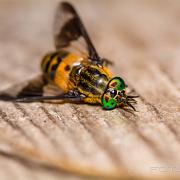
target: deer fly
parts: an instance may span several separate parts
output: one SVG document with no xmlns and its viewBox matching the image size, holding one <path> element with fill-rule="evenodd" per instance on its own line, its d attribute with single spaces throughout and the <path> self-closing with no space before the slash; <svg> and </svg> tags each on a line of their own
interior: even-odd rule
<svg viewBox="0 0 180 180">
<path fill-rule="evenodd" d="M 69 2 L 61 2 L 58 7 L 55 18 L 54 29 L 55 51 L 48 53 L 42 60 L 41 65 L 42 75 L 28 82 L 24 82 L 23 88 L 19 90 L 19 85 L 11 88 L 6 93 L 2 93 L 0 97 L 3 100 L 14 100 L 18 102 L 50 101 L 56 100 L 60 100 L 74 102 L 82 102 L 92 104 L 100 104 L 106 110 L 111 110 L 117 107 L 126 108 L 136 110 L 132 104 L 136 103 L 135 96 L 127 95 L 126 90 L 127 85 L 121 77 L 113 77 L 107 66 L 107 65 L 112 63 L 108 60 L 100 57 L 91 40 L 75 8 Z"/>
</svg>

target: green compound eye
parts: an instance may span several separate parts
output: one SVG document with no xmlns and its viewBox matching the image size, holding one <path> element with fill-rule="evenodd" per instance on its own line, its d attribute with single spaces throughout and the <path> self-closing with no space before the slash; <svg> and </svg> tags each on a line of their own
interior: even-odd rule
<svg viewBox="0 0 180 180">
<path fill-rule="evenodd" d="M 108 88 L 112 88 L 116 90 L 124 90 L 126 86 L 124 80 L 122 78 L 118 77 L 113 77 L 115 78 L 111 79 L 108 85 Z"/>
<path fill-rule="evenodd" d="M 115 108 L 117 104 L 116 100 L 114 98 L 110 98 L 112 97 L 110 96 L 106 93 L 102 96 L 101 102 L 102 102 L 103 109 L 110 110 L 111 110 Z"/>
<path fill-rule="evenodd" d="M 113 80 L 112 78 L 108 84 L 106 92 L 104 93 L 101 99 L 101 101 L 103 108 L 107 110 L 111 110 L 115 108 L 116 107 L 118 103 L 116 99 L 115 98 L 117 94 L 117 92 L 125 90 L 126 86 L 124 80 L 122 78 L 118 77 L 114 77 Z"/>
</svg>

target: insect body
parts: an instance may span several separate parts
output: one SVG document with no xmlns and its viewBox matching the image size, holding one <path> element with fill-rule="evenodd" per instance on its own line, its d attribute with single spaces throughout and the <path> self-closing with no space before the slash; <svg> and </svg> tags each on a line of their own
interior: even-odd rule
<svg viewBox="0 0 180 180">
<path fill-rule="evenodd" d="M 72 53 L 65 51 L 60 51 L 58 52 L 54 52 L 47 55 L 43 58 L 41 67 L 44 74 L 46 74 L 46 78 L 50 81 L 51 81 L 57 86 L 61 89 L 66 92 L 76 89 L 77 92 L 80 93 L 84 102 L 93 103 L 101 103 L 101 97 L 105 90 L 109 81 L 112 77 L 112 76 L 108 69 L 104 66 L 99 66 L 88 61 L 88 59 L 84 59 L 84 58 Z"/>
<path fill-rule="evenodd" d="M 100 57 L 91 41 L 87 32 L 79 16 L 73 6 L 66 2 L 61 2 L 57 10 L 54 26 L 55 51 L 46 55 L 42 60 L 41 67 L 43 74 L 38 80 L 31 82 L 22 89 L 14 98 L 16 101 L 25 102 L 51 100 L 66 100 L 78 102 L 83 102 L 93 104 L 101 104 L 104 109 L 110 110 L 120 106 L 123 107 L 131 107 L 134 111 L 135 109 L 131 103 L 136 103 L 135 98 L 138 96 L 131 96 L 126 94 L 126 85 L 123 79 L 119 77 L 112 77 L 112 75 L 105 64 L 111 63 L 109 61 Z M 53 94 L 49 95 L 45 95 L 45 87 L 49 85 L 56 87 L 56 95 Z M 84 43 L 83 47 L 85 47 L 85 52 L 77 45 Z M 60 89 L 64 92 L 60 94 Z"/>
</svg>

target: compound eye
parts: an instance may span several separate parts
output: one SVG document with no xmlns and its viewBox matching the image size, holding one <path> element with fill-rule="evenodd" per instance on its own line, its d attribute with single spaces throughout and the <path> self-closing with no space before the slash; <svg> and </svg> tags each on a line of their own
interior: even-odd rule
<svg viewBox="0 0 180 180">
<path fill-rule="evenodd" d="M 108 93 L 105 93 L 102 97 L 101 101 L 102 103 L 103 108 L 107 110 L 111 110 L 115 108 L 117 105 L 117 103 L 115 99 L 111 97 Z"/>
<path fill-rule="evenodd" d="M 112 88 L 118 90 L 124 90 L 126 87 L 125 83 L 123 79 L 119 77 L 113 77 L 115 78 L 111 79 L 108 85 L 109 88 Z"/>
<path fill-rule="evenodd" d="M 117 94 L 117 90 L 113 90 L 109 92 L 111 93 L 110 94 L 113 99 Z"/>
</svg>

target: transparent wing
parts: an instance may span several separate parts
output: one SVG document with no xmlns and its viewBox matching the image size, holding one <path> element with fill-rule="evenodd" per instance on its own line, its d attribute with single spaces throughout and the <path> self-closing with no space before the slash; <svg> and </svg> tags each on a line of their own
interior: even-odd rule
<svg viewBox="0 0 180 180">
<path fill-rule="evenodd" d="M 87 32 L 78 14 L 74 8 L 71 4 L 66 2 L 63 2 L 59 4 L 59 5 L 56 13 L 54 25 L 54 32 L 55 46 L 57 50 L 60 49 L 64 48 L 73 49 L 71 48 L 81 51 L 86 52 L 86 53 L 90 60 L 94 61 L 97 63 L 102 64 L 102 61 L 97 52 L 94 46 L 91 41 Z"/>
<path fill-rule="evenodd" d="M 40 75 L 28 81 L 27 81 L 13 85 L 7 89 L 4 90 L 0 92 L 0 100 L 11 100 L 20 98 L 36 96 L 43 96 L 45 92 L 44 93 L 44 88 L 49 85 L 47 81 L 43 75 Z"/>
<path fill-rule="evenodd" d="M 45 75 L 41 75 L 39 76 L 32 79 L 32 80 L 21 83 L 18 84 L 11 87 L 0 92 L 0 100 L 5 101 L 10 101 L 25 102 L 42 101 L 49 100 L 47 101 L 58 100 L 67 100 L 80 101 L 83 97 L 82 95 L 72 90 L 66 93 L 62 92 L 58 87 L 53 84 L 49 83 L 44 76 Z"/>
</svg>

